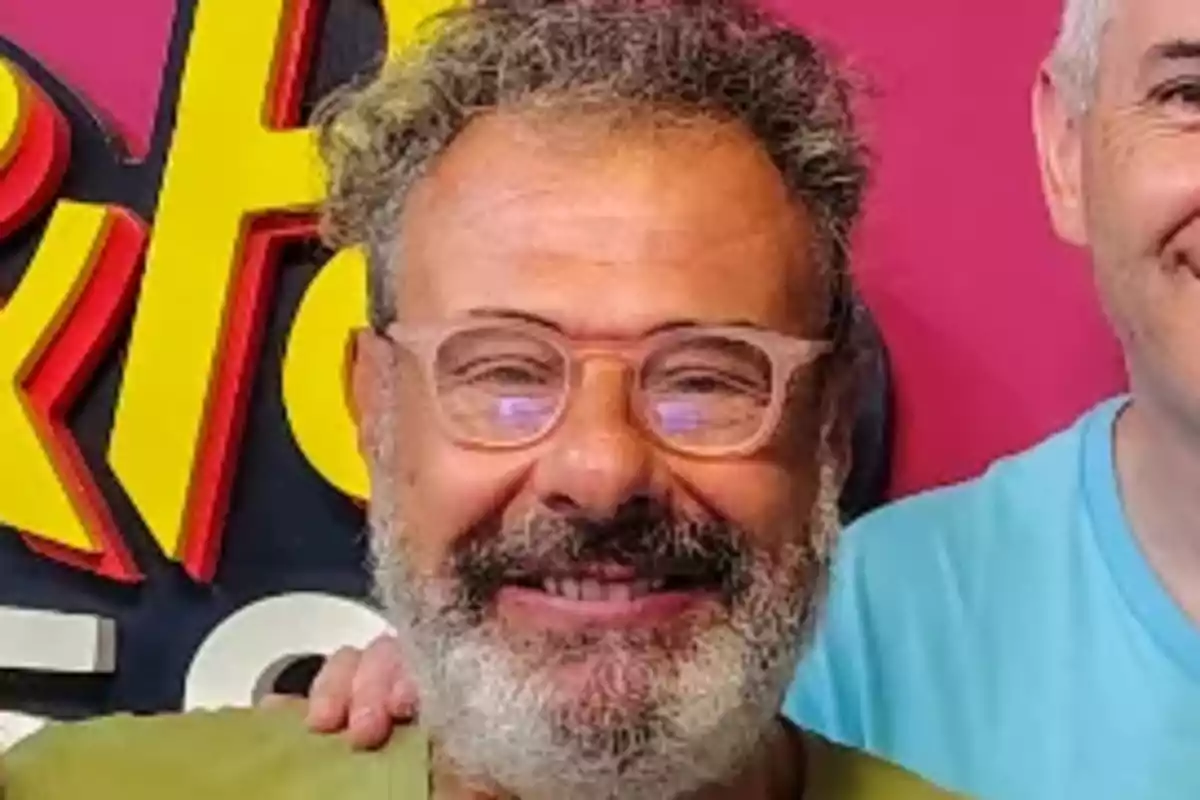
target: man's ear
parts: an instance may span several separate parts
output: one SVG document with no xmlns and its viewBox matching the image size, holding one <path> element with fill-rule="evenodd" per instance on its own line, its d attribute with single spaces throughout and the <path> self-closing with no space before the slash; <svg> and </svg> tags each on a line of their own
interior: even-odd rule
<svg viewBox="0 0 1200 800">
<path fill-rule="evenodd" d="M 862 390 L 863 378 L 860 355 L 856 354 L 836 362 L 826 362 L 819 384 L 820 388 L 816 404 L 819 423 L 815 431 L 818 461 L 820 465 L 833 464 L 836 469 L 835 478 L 838 486 L 844 488 L 852 468 L 853 440 L 857 417 L 858 393 Z M 845 345 L 853 350 L 855 345 Z"/>
<path fill-rule="evenodd" d="M 1044 195 L 1054 228 L 1058 236 L 1068 243 L 1079 246 L 1087 246 L 1086 210 L 1083 200 L 1082 125 L 1084 120 L 1080 109 L 1071 108 L 1047 61 L 1040 70 L 1032 92 L 1032 118 L 1038 153 Z"/>
<path fill-rule="evenodd" d="M 861 375 L 856 366 L 849 366 L 838 370 L 831 378 L 825 394 L 822 411 L 823 427 L 821 434 L 823 441 L 822 458 L 832 458 L 837 470 L 835 478 L 838 486 L 844 488 L 853 467 L 853 439 L 857 416 L 854 412 L 857 408 L 858 393 L 863 390 Z"/>
<path fill-rule="evenodd" d="M 378 441 L 378 425 L 383 409 L 379 406 L 385 399 L 389 371 L 392 367 L 392 353 L 389 343 L 370 329 L 361 329 L 353 335 L 350 346 L 350 408 L 358 433 L 358 449 L 363 458 L 370 462 L 373 448 Z"/>
</svg>

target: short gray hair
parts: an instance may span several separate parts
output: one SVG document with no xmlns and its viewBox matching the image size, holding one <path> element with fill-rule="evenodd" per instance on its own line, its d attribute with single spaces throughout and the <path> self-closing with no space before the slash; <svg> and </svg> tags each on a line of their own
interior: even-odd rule
<svg viewBox="0 0 1200 800">
<path fill-rule="evenodd" d="M 1050 68 L 1072 111 L 1077 114 L 1085 113 L 1094 98 L 1096 76 L 1099 64 L 1100 44 L 1104 30 L 1112 14 L 1114 0 L 1065 0 L 1060 30 L 1050 60 Z"/>
<path fill-rule="evenodd" d="M 554 108 L 569 113 L 623 109 L 653 120 L 711 120 L 742 124 L 766 150 L 796 201 L 811 217 L 824 268 L 831 269 L 835 308 L 849 308 L 848 250 L 852 229 L 858 217 L 867 174 L 866 157 L 852 118 L 850 85 L 813 41 L 757 7 L 753 0 L 501 0 L 471 0 L 432 21 L 425 44 L 389 66 L 371 84 L 337 94 L 318 113 L 319 145 L 330 176 L 322 223 L 325 239 L 333 247 L 366 246 L 370 263 L 370 317 L 376 327 L 389 323 L 396 313 L 390 287 L 397 225 L 406 194 L 473 118 L 500 109 Z"/>
</svg>

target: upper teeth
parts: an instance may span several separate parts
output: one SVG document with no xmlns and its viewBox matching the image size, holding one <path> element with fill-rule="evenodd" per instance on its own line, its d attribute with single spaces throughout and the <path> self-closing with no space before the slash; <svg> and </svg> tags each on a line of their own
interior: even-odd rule
<svg viewBox="0 0 1200 800">
<path fill-rule="evenodd" d="M 625 602 L 642 597 L 652 592 L 660 590 L 663 585 L 663 580 L 640 580 L 613 582 L 607 582 L 589 578 L 580 579 L 566 578 L 545 578 L 543 588 L 546 593 L 577 601 L 610 602 Z"/>
</svg>

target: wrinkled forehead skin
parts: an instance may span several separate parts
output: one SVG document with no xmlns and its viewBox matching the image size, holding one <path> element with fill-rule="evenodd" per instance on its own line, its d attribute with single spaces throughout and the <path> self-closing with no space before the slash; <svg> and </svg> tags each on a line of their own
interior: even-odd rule
<svg viewBox="0 0 1200 800">
<path fill-rule="evenodd" d="M 399 309 L 406 322 L 464 315 L 474 308 L 514 308 L 548 319 L 578 336 L 633 335 L 676 319 L 718 323 L 741 320 L 795 334 L 820 335 L 827 302 L 822 277 L 812 258 L 811 228 L 805 210 L 792 201 L 769 159 L 749 134 L 736 125 L 694 121 L 686 125 L 650 121 L 613 130 L 610 120 L 492 114 L 475 121 L 442 156 L 434 170 L 414 188 L 402 216 Z M 588 287 L 587 302 L 569 304 L 569 284 Z"/>
</svg>

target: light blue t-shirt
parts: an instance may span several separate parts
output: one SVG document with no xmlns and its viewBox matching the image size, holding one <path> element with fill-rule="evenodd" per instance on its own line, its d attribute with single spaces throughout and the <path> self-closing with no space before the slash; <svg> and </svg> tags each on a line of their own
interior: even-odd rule
<svg viewBox="0 0 1200 800">
<path fill-rule="evenodd" d="M 786 711 L 795 721 L 830 738 L 893 760 L 948 788 L 987 800 L 1196 800 L 1200 797 L 1200 632 L 1169 595 L 1143 555 L 1124 515 L 1114 464 L 1114 422 L 1127 400 L 1103 403 L 1069 429 L 1028 452 L 1000 461 L 976 481 L 906 500 L 865 518 L 845 533 L 825 621 L 786 701 Z"/>
</svg>

